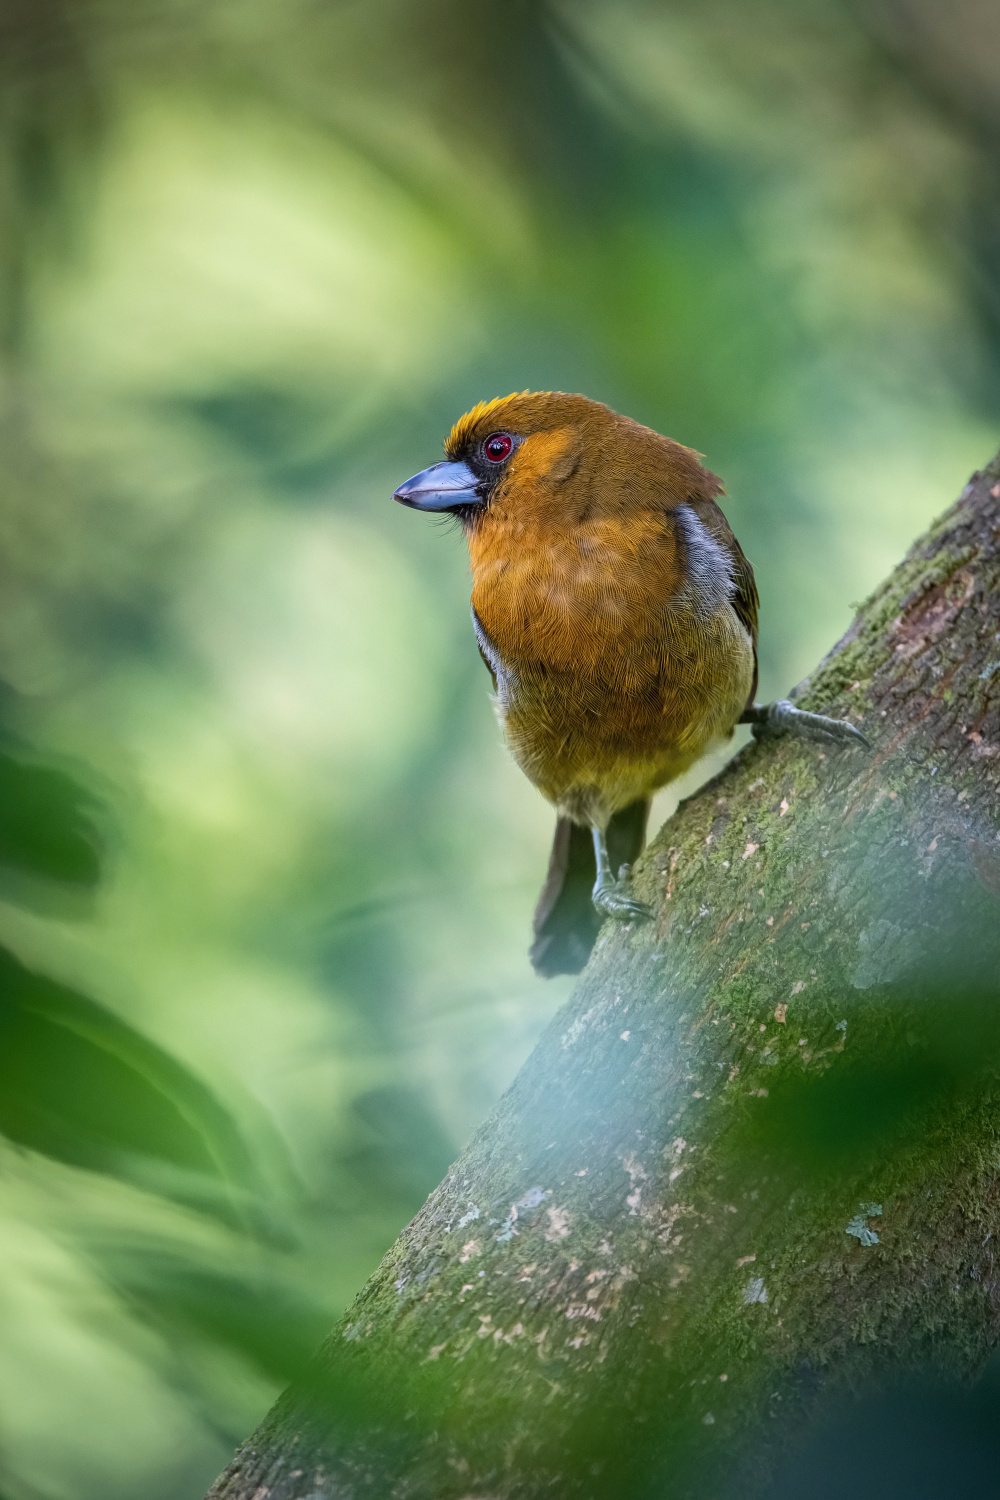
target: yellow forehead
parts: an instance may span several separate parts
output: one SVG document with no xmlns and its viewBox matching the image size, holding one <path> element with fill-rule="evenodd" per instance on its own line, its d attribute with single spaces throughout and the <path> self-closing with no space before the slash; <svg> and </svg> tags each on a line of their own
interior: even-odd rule
<svg viewBox="0 0 1000 1500">
<path fill-rule="evenodd" d="M 456 457 L 476 435 L 482 423 L 483 433 L 503 424 L 503 416 L 510 403 L 530 395 L 528 390 L 478 403 L 455 423 L 445 443 L 445 452 L 450 459 Z"/>
</svg>

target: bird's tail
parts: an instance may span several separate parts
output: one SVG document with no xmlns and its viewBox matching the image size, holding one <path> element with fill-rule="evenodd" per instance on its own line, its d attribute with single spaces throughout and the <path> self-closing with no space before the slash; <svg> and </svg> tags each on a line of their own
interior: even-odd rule
<svg viewBox="0 0 1000 1500">
<path fill-rule="evenodd" d="M 533 926 L 534 940 L 528 953 L 535 971 L 545 977 L 579 972 L 587 962 L 603 920 L 592 904 L 592 889 L 596 879 L 596 863 L 590 830 L 560 816 L 557 823 L 547 876 L 535 910 Z M 643 849 L 651 800 L 643 797 L 617 812 L 608 823 L 607 840 L 612 871 L 616 871 L 622 863 L 631 863 Z"/>
</svg>

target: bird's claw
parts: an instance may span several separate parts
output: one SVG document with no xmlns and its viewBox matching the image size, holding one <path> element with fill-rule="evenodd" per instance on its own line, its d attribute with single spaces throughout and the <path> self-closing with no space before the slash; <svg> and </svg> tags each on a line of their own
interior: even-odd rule
<svg viewBox="0 0 1000 1500">
<path fill-rule="evenodd" d="M 652 915 L 650 908 L 643 902 L 626 894 L 620 881 L 595 886 L 592 898 L 595 909 L 603 916 L 623 922 L 649 919 Z"/>
<path fill-rule="evenodd" d="M 789 700 L 780 700 L 767 706 L 766 716 L 762 721 L 753 724 L 752 733 L 757 740 L 779 734 L 790 733 L 799 737 L 835 745 L 869 747 L 870 743 L 866 736 L 855 726 L 847 720 L 835 719 L 798 709 Z"/>
</svg>

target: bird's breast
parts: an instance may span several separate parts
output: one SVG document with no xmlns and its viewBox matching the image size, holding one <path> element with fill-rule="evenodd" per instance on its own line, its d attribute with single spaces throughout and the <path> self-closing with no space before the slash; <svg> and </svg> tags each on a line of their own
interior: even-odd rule
<svg viewBox="0 0 1000 1500">
<path fill-rule="evenodd" d="M 569 533 L 509 522 L 485 526 L 469 541 L 473 572 L 473 608 L 498 655 L 514 669 L 528 670 L 533 664 L 555 672 L 589 673 L 597 668 L 601 676 L 614 659 L 632 664 L 632 670 L 653 669 L 664 606 L 682 590 L 681 552 L 675 533 L 659 517 L 640 524 L 604 519 L 580 526 Z"/>
<path fill-rule="evenodd" d="M 754 644 L 732 605 L 733 578 L 728 556 L 693 513 L 679 522 L 664 514 L 624 526 L 603 520 L 566 534 L 506 526 L 474 539 L 470 548 L 473 564 L 473 618 L 481 652 L 495 680 L 498 707 L 514 757 L 543 793 L 562 807 L 614 809 L 681 773 L 714 739 L 729 734 L 748 698 L 753 676 Z"/>
</svg>

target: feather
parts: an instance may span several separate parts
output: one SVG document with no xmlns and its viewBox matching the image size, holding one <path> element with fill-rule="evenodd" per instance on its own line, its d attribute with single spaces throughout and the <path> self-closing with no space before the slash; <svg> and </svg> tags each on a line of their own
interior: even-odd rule
<svg viewBox="0 0 1000 1500">
<path fill-rule="evenodd" d="M 544 977 L 579 973 L 587 962 L 603 920 L 592 904 L 592 890 L 597 873 L 591 831 L 564 817 L 558 818 L 547 875 L 534 915 L 532 945 L 528 953 L 535 971 Z M 607 829 L 608 848 L 614 870 L 624 863 L 632 864 L 644 847 L 650 800 L 640 799 L 612 816 Z"/>
</svg>

